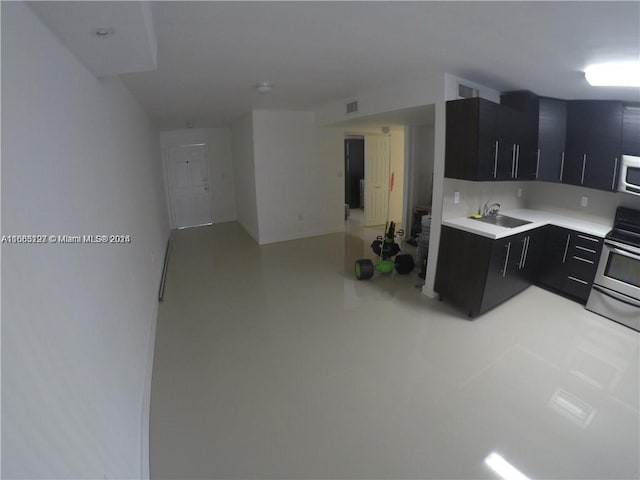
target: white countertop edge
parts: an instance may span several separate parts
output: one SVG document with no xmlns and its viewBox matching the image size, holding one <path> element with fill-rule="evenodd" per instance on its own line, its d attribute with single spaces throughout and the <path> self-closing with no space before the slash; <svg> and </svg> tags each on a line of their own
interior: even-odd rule
<svg viewBox="0 0 640 480">
<path fill-rule="evenodd" d="M 508 216 L 524 220 L 530 221 L 531 223 L 515 228 L 507 228 L 489 224 L 467 217 L 460 217 L 441 221 L 443 225 L 448 226 L 489 238 L 494 239 L 498 239 L 514 235 L 547 225 L 554 225 L 583 233 L 592 235 L 602 238 L 611 230 L 612 225 L 604 225 L 586 221 L 570 217 L 537 210 L 521 209 L 501 212 L 500 213 Z"/>
</svg>

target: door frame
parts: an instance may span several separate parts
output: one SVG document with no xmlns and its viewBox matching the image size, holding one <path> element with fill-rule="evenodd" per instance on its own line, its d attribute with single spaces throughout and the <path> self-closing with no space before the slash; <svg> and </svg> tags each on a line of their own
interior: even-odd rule
<svg viewBox="0 0 640 480">
<path fill-rule="evenodd" d="M 165 195 L 168 209 L 170 229 L 182 229 L 213 224 L 212 200 L 211 183 L 211 170 L 210 166 L 208 146 L 206 142 L 173 142 L 163 143 L 161 147 L 162 153 L 162 158 L 163 174 L 165 185 Z M 209 214 L 209 222 L 199 225 L 194 225 L 186 227 L 176 227 L 173 205 L 171 175 L 170 176 L 171 166 L 170 149 L 177 147 L 182 147 L 185 146 L 203 146 L 205 154 L 205 165 L 207 176 L 209 180 L 208 197 L 207 205 Z"/>
</svg>

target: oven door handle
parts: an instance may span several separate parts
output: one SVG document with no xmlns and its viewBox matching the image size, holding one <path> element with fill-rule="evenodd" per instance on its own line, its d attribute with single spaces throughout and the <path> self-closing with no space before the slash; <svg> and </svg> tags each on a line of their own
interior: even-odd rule
<svg viewBox="0 0 640 480">
<path fill-rule="evenodd" d="M 619 248 L 617 247 L 613 247 L 615 248 L 611 248 L 611 251 L 625 257 L 633 259 L 637 261 L 640 261 L 640 255 L 637 254 L 628 250 Z"/>
<path fill-rule="evenodd" d="M 623 303 L 640 309 L 640 302 L 637 303 L 630 298 L 625 295 L 620 294 L 616 292 L 594 284 L 592 287 L 593 289 L 598 291 L 603 294 Z"/>
<path fill-rule="evenodd" d="M 610 247 L 608 248 L 626 252 L 628 254 L 633 255 L 640 260 L 640 248 L 620 243 L 621 242 L 614 241 L 610 239 L 606 239 L 604 243 L 606 247 Z"/>
</svg>

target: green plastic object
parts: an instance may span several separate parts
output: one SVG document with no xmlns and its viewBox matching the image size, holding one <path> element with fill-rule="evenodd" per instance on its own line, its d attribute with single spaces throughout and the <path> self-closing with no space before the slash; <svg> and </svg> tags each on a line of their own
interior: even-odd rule
<svg viewBox="0 0 640 480">
<path fill-rule="evenodd" d="M 375 268 L 378 272 L 383 273 L 392 273 L 395 267 L 395 263 L 393 261 L 389 260 L 381 260 L 377 265 L 376 263 Z"/>
</svg>

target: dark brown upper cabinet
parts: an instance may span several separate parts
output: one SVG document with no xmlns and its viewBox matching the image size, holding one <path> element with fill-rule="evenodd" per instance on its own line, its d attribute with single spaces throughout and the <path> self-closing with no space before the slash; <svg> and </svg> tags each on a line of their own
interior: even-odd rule
<svg viewBox="0 0 640 480">
<path fill-rule="evenodd" d="M 511 180 L 538 180 L 564 183 L 616 192 L 621 155 L 640 155 L 640 104 L 624 104 L 618 101 L 584 100 L 564 100 L 538 96 L 530 91 L 514 91 L 501 95 L 501 105 L 478 97 L 447 102 L 445 170 L 445 177 L 484 181 Z"/>
<path fill-rule="evenodd" d="M 622 126 L 623 106 L 622 102 L 612 101 L 575 100 L 568 103 L 566 150 L 563 177 L 563 182 L 576 185 L 610 191 L 616 191 L 622 144 Z"/>
<path fill-rule="evenodd" d="M 515 109 L 480 98 L 447 101 L 445 160 L 445 177 L 480 181 L 515 180 L 525 176 L 531 176 L 529 161 L 524 159 L 530 148 L 524 146 L 524 139 L 528 133 L 522 113 Z"/>
<path fill-rule="evenodd" d="M 539 101 L 538 124 L 537 174 L 535 179 L 550 182 L 563 182 L 566 135 L 567 113 L 567 102 L 563 100 L 545 97 L 541 97 Z"/>
<path fill-rule="evenodd" d="M 538 170 L 538 156 L 537 151 L 540 98 L 532 92 L 526 91 L 516 91 L 501 95 L 501 106 L 507 107 L 513 111 L 511 124 L 515 134 L 512 139 L 516 149 L 516 159 L 514 175 L 509 179 L 518 180 L 535 180 Z"/>
<path fill-rule="evenodd" d="M 522 124 L 525 130 L 521 136 L 521 148 L 518 180 L 541 180 L 555 182 L 562 182 L 564 153 L 565 149 L 567 113 L 567 101 L 539 96 L 529 91 L 515 91 L 501 95 L 501 104 L 514 108 L 522 115 Z"/>
</svg>

